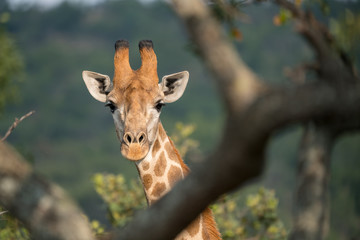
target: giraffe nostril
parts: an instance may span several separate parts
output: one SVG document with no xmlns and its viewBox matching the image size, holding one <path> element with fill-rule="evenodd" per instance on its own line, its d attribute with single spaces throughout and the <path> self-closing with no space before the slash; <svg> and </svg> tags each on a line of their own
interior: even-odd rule
<svg viewBox="0 0 360 240">
<path fill-rule="evenodd" d="M 146 139 L 146 134 L 144 132 L 140 132 L 142 133 L 139 133 L 137 139 L 138 137 L 138 141 L 140 145 L 141 144 L 145 143 Z"/>
<path fill-rule="evenodd" d="M 129 145 L 134 143 L 138 143 L 142 145 L 143 144 L 146 142 L 146 134 L 143 132 L 141 132 L 136 136 L 136 134 L 132 134 L 131 132 L 126 132 L 124 135 L 123 140 L 125 143 L 125 144 Z M 134 137 L 135 135 L 136 137 Z"/>
<path fill-rule="evenodd" d="M 125 133 L 124 137 L 123 138 L 125 143 L 128 145 L 132 143 L 133 139 L 131 135 L 131 133 Z"/>
</svg>

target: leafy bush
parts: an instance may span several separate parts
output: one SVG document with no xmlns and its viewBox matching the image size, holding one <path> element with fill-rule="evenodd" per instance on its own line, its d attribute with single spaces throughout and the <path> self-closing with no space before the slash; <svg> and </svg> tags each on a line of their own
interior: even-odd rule
<svg viewBox="0 0 360 240">
<path fill-rule="evenodd" d="M 224 240 L 239 239 L 247 239 L 252 237 L 255 239 L 279 240 L 286 239 L 287 232 L 277 214 L 278 201 L 275 196 L 275 192 L 261 187 L 256 193 L 248 195 L 246 199 L 246 206 L 240 209 L 240 193 L 224 196 L 211 206 L 220 231 Z M 146 207 L 145 196 L 140 182 L 133 180 L 128 184 L 121 173 L 117 175 L 98 173 L 93 176 L 93 181 L 96 191 L 106 203 L 109 219 L 113 226 L 119 227 L 123 226 L 132 219 L 135 212 Z M 195 150 L 199 147 L 197 142 L 189 137 L 195 130 L 195 125 L 188 125 L 178 122 L 176 125 L 176 131 L 171 136 L 183 157 L 190 149 Z M 92 221 L 93 230 L 102 232 L 103 228 L 95 221 Z"/>
<path fill-rule="evenodd" d="M 29 240 L 31 239 L 29 233 L 23 226 L 20 221 L 10 216 L 10 214 L 1 207 L 0 208 L 0 239 L 3 240 Z"/>
<path fill-rule="evenodd" d="M 224 240 L 237 239 L 258 239 L 279 240 L 286 239 L 287 235 L 287 232 L 282 222 L 277 215 L 277 211 L 278 201 L 275 196 L 275 192 L 261 187 L 255 194 L 249 194 L 246 198 L 246 206 L 243 208 L 239 208 L 240 196 L 240 192 L 233 195 L 226 195 L 219 200 L 212 207 L 218 226 Z"/>
<path fill-rule="evenodd" d="M 93 176 L 93 181 L 95 188 L 96 192 L 99 194 L 106 204 L 108 212 L 109 219 L 113 226 L 120 227 L 124 226 L 131 218 L 137 210 L 145 208 L 146 203 L 143 190 L 140 181 L 133 180 L 128 184 L 124 179 L 123 175 L 105 174 L 98 173 Z"/>
<path fill-rule="evenodd" d="M 19 75 L 23 68 L 23 64 L 22 60 L 14 43 L 14 41 L 5 30 L 5 25 L 8 21 L 11 15 L 7 12 L 0 13 L 0 113 L 2 112 L 6 104 L 10 101 L 15 99 L 17 91 L 17 87 L 15 85 L 13 80 L 15 76 Z"/>
<path fill-rule="evenodd" d="M 277 215 L 277 211 L 278 201 L 273 190 L 269 190 L 262 187 L 256 193 L 248 195 L 246 199 L 246 207 L 239 207 L 240 193 L 224 196 L 211 206 L 220 231 L 224 240 L 240 239 L 248 239 L 252 237 L 255 239 L 272 240 L 282 240 L 287 238 L 287 232 L 282 222 Z M 132 217 L 137 210 L 145 208 L 146 204 L 141 182 L 133 180 L 128 185 L 122 175 L 104 174 L 96 173 L 93 178 L 94 185 L 97 192 L 102 198 L 106 204 L 108 212 L 109 219 L 113 226 L 120 227 L 131 221 Z M 91 223 L 96 234 L 103 233 L 104 229 L 96 220 Z"/>
<path fill-rule="evenodd" d="M 179 152 L 182 157 L 185 157 L 188 152 L 191 151 L 199 151 L 199 143 L 198 141 L 191 138 L 190 137 L 194 132 L 196 128 L 197 127 L 193 124 L 185 124 L 181 122 L 176 122 L 175 125 L 175 129 L 173 133 L 172 133 L 170 137 L 177 147 L 177 148 Z"/>
</svg>

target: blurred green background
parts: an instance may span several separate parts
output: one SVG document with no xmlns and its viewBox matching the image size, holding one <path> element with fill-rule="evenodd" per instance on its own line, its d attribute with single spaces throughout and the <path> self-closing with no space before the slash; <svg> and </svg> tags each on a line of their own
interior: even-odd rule
<svg viewBox="0 0 360 240">
<path fill-rule="evenodd" d="M 185 70 L 190 71 L 190 81 L 183 97 L 177 102 L 166 106 L 162 113 L 162 121 L 169 134 L 173 133 L 177 121 L 194 124 L 196 128 L 192 138 L 198 141 L 200 151 L 188 155 L 191 160 L 210 153 L 220 139 L 224 120 L 223 110 L 210 74 L 193 51 L 193 47 L 182 24 L 167 4 L 161 1 L 142 2 L 131 0 L 109 0 L 92 5 L 64 2 L 54 7 L 45 9 L 34 6 L 20 4 L 10 7 L 6 0 L 0 3 L 1 28 L 12 38 L 24 67 L 22 74 L 12 79 L 17 90 L 11 103 L 7 103 L 0 119 L 0 135 L 4 135 L 14 119 L 32 110 L 37 111 L 34 115 L 22 122 L 7 140 L 17 148 L 33 165 L 36 171 L 59 184 L 73 196 L 91 219 L 99 219 L 106 223 L 104 204 L 94 190 L 91 178 L 96 172 L 121 173 L 128 179 L 137 178 L 136 167 L 121 156 L 110 111 L 90 96 L 81 77 L 82 70 L 90 70 L 113 76 L 113 65 L 114 44 L 117 39 L 127 39 L 130 43 L 130 61 L 134 70 L 141 65 L 137 45 L 140 40 L 152 39 L 158 59 L 158 73 L 160 78 L 164 75 Z M 266 3 L 244 7 L 243 11 L 248 17 L 249 21 L 236 23 L 242 35 L 242 40 L 235 43 L 244 60 L 264 79 L 274 84 L 291 84 L 284 74 L 285 69 L 313 59 L 312 52 L 301 38 L 293 30 L 293 25 L 289 23 L 279 27 L 273 24 L 272 19 L 280 10 L 273 5 Z M 331 220 L 330 239 L 360 239 L 360 134 L 343 137 L 334 148 L 331 169 Z M 297 147 L 301 136 L 301 127 L 294 126 L 276 134 L 268 149 L 267 167 L 263 176 L 243 190 L 244 193 L 260 185 L 275 189 L 278 197 L 281 216 L 287 226 L 291 227 L 291 214 L 295 183 Z M 359 14 L 360 7 L 357 1 L 331 1 L 329 5 L 330 15 L 325 18 L 319 10 L 314 12 L 327 23 L 329 18 L 340 19 L 346 7 Z M 353 57 L 359 56 L 359 48 L 350 52 Z"/>
</svg>

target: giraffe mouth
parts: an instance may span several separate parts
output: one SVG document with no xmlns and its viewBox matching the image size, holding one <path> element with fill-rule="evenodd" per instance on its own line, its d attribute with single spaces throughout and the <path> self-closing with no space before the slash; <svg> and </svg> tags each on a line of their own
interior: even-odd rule
<svg viewBox="0 0 360 240">
<path fill-rule="evenodd" d="M 132 143 L 128 145 L 126 144 L 122 144 L 121 147 L 121 152 L 124 157 L 131 161 L 138 161 L 144 159 L 147 154 L 149 150 L 149 144 L 142 144 L 142 145 L 138 143 Z"/>
</svg>

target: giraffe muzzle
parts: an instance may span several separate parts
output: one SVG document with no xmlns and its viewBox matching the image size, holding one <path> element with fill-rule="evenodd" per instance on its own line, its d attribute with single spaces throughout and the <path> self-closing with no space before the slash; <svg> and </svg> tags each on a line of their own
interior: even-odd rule
<svg viewBox="0 0 360 240">
<path fill-rule="evenodd" d="M 121 151 L 124 157 L 132 161 L 137 161 L 142 159 L 145 157 L 149 150 L 149 146 L 146 133 L 142 132 L 137 133 L 127 132 L 126 132 L 123 137 L 123 143 L 121 147 Z"/>
<path fill-rule="evenodd" d="M 146 142 L 147 138 L 146 134 L 143 132 L 141 132 L 137 134 L 136 135 L 130 132 L 126 132 L 124 135 L 123 140 L 125 143 L 126 144 L 129 146 L 132 144 L 137 143 L 141 145 L 142 145 Z"/>
</svg>

